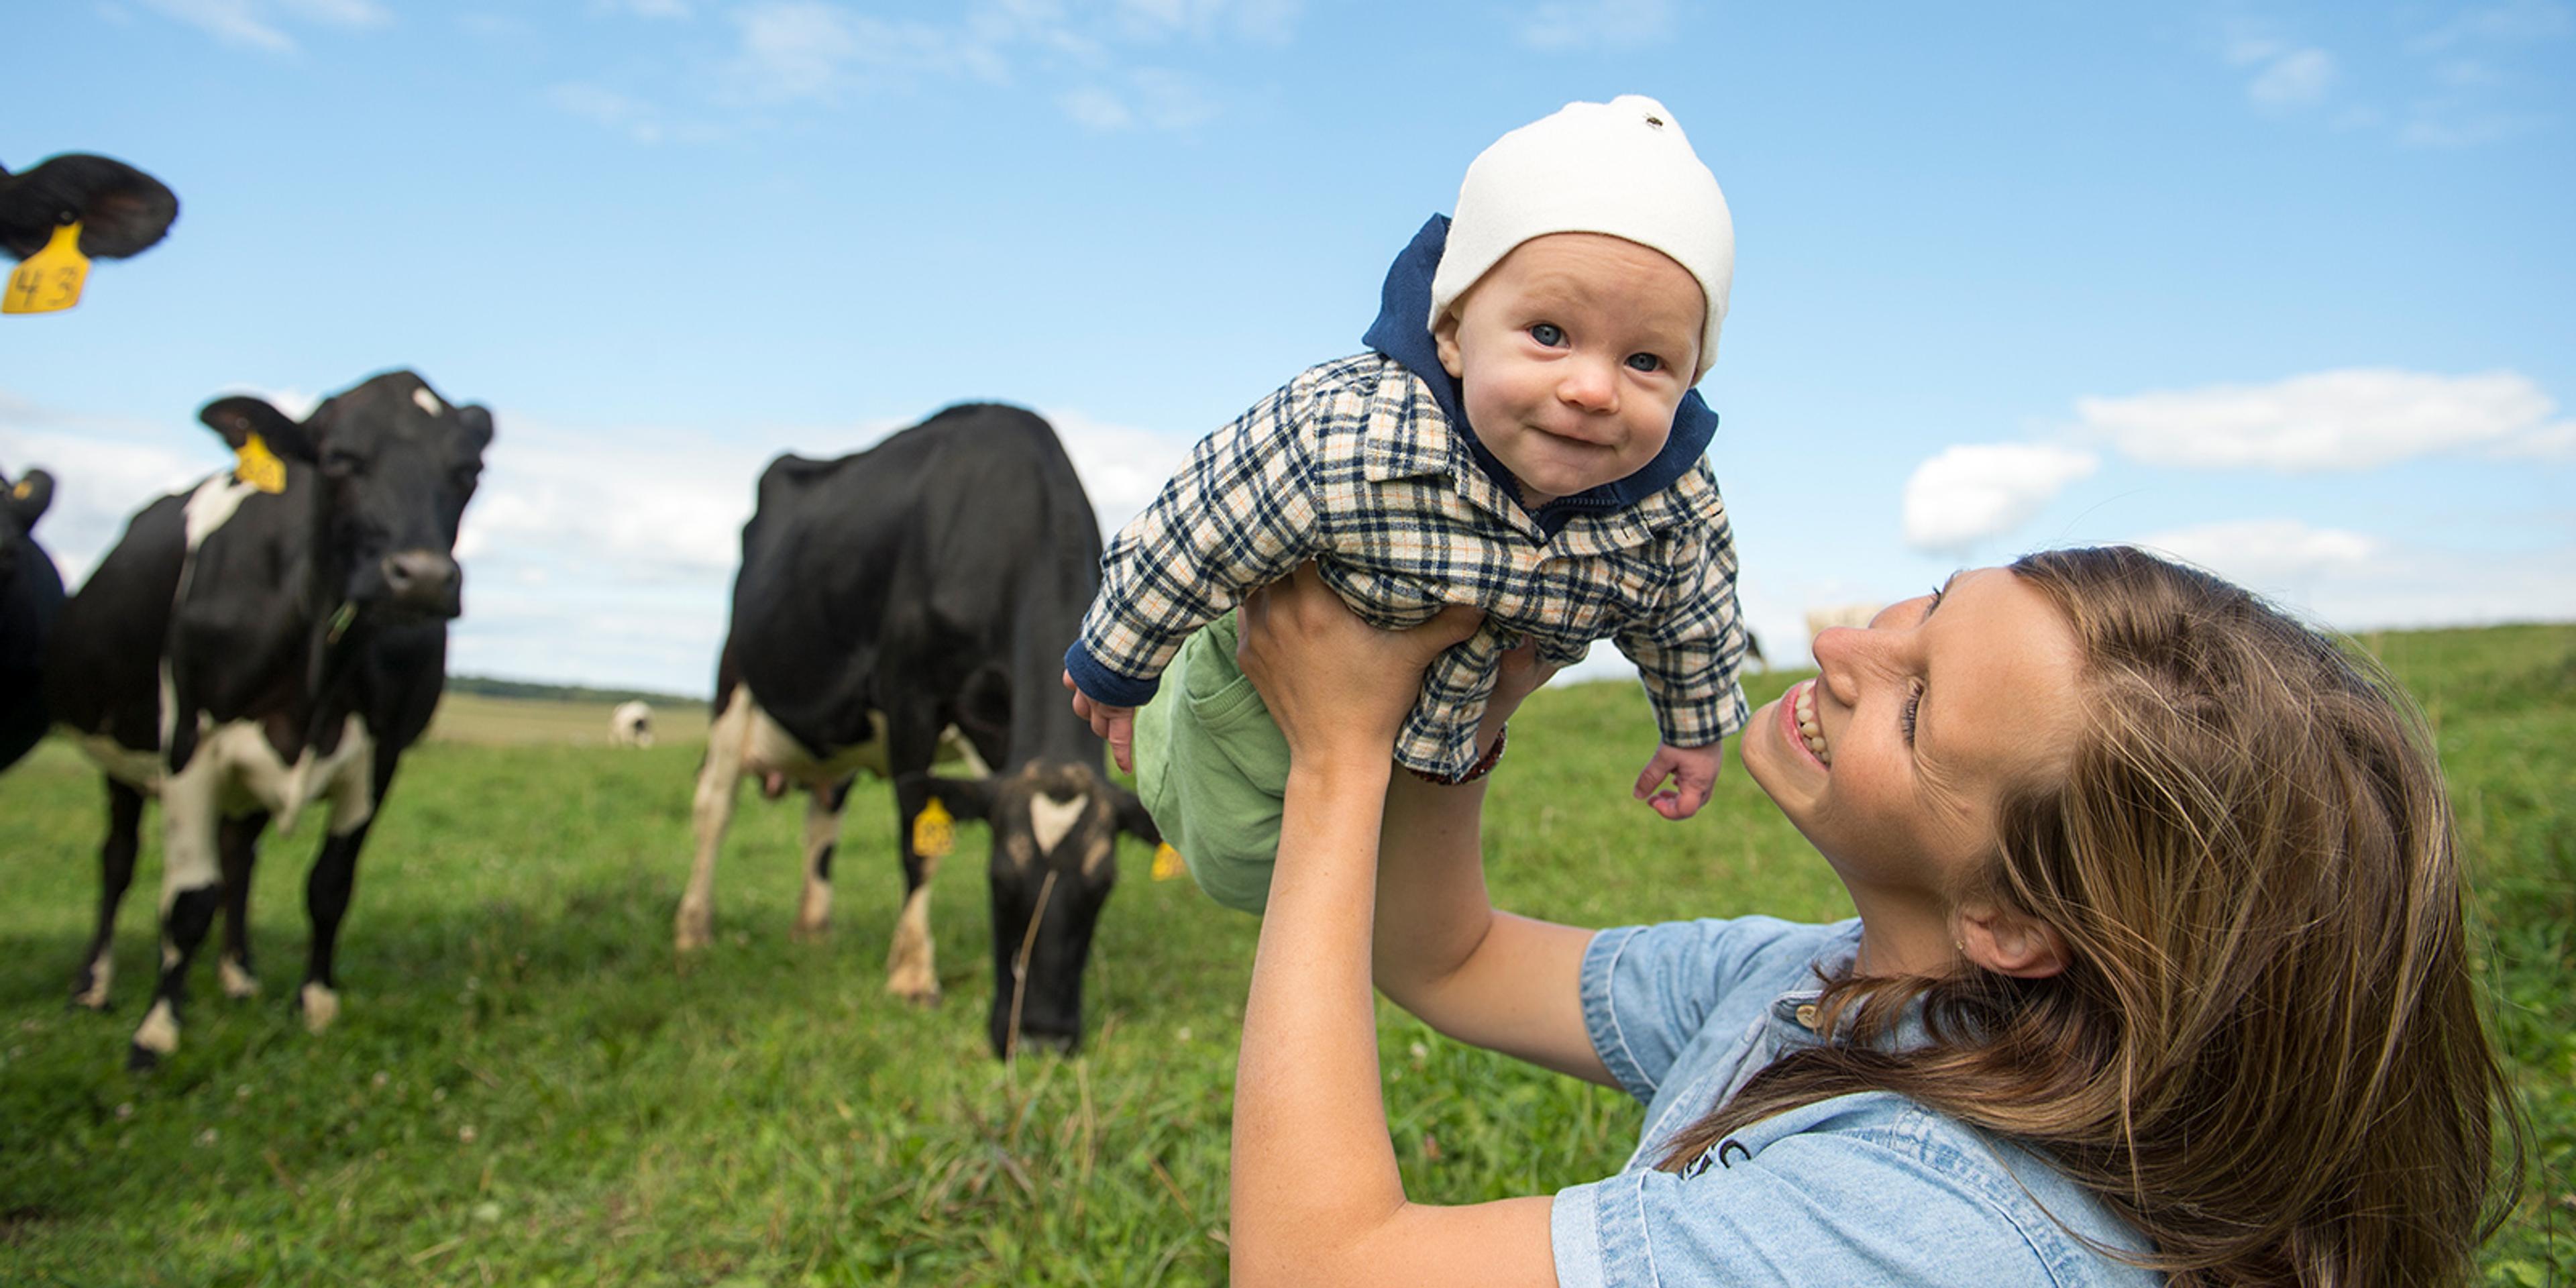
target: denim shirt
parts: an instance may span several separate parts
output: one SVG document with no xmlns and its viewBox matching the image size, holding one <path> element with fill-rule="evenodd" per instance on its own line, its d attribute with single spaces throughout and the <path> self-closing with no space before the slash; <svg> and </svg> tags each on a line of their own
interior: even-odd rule
<svg viewBox="0 0 2576 1288">
<path fill-rule="evenodd" d="M 1964 1288 L 2160 1284 L 2163 1277 L 2104 1256 L 2085 1242 L 2135 1249 L 2144 1244 L 2130 1227 L 2032 1153 L 1888 1092 L 1839 1096 L 1772 1117 L 1732 1134 L 1676 1174 L 1654 1168 L 1669 1142 L 1786 1050 L 1817 1041 L 1798 1016 L 1820 993 L 1819 975 L 1847 966 L 1858 948 L 1858 921 L 1819 926 L 1752 917 L 1607 930 L 1593 937 L 1579 982 L 1586 1023 L 1596 1050 L 1618 1082 L 1647 1106 L 1639 1147 L 1616 1176 L 1558 1192 L 1550 1216 L 1559 1284 L 1700 1288 L 1718 1285 L 1960 1285 Z"/>
</svg>

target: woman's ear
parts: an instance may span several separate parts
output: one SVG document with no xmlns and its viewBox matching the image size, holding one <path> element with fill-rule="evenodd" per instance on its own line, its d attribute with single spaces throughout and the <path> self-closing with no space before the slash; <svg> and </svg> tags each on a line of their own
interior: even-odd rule
<svg viewBox="0 0 2576 1288">
<path fill-rule="evenodd" d="M 2072 960 L 2063 937 L 2056 929 L 2027 914 L 1998 906 L 1961 907 L 1954 915 L 1955 943 L 1967 961 L 1982 969 L 2011 977 L 2033 979 L 2053 977 L 2065 970 Z"/>
</svg>

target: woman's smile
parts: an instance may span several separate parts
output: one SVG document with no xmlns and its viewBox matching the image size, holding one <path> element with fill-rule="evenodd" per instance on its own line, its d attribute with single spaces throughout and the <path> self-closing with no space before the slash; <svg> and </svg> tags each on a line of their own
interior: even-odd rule
<svg viewBox="0 0 2576 1288">
<path fill-rule="evenodd" d="M 1781 705 L 1784 731 L 1822 767 L 1830 771 L 1832 758 L 1830 746 L 1822 730 L 1814 696 L 1817 680 L 1808 680 L 1794 687 Z"/>
</svg>

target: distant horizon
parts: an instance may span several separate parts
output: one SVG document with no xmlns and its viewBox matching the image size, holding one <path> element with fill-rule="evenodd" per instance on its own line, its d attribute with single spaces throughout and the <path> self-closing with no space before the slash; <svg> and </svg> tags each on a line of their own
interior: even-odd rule
<svg viewBox="0 0 2576 1288">
<path fill-rule="evenodd" d="M 713 695 L 699 695 L 563 679 L 453 672 L 447 676 L 451 687 L 459 681 L 583 690 L 605 696 L 631 696 L 650 701 L 666 701 L 711 708 Z M 2567 625 L 2568 621 L 2535 619 L 2443 625 L 2373 628 L 2348 632 L 2337 630 L 2336 634 L 2369 647 L 2371 636 L 2536 628 Z M 1635 685 L 1636 676 L 1592 670 L 1584 673 L 1565 672 L 1552 679 L 1550 685 L 1604 683 Z M 1813 672 L 1813 660 L 1805 655 L 1803 642 L 1797 663 L 1786 666 L 1776 661 L 1757 669 L 1767 673 Z"/>
</svg>

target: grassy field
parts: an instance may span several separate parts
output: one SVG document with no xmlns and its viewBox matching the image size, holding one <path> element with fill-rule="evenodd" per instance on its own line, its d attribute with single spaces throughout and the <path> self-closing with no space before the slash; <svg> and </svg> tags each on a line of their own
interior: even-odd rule
<svg viewBox="0 0 2576 1288">
<path fill-rule="evenodd" d="M 1225 1278 L 1226 1148 L 1233 1052 L 1256 926 L 1176 882 L 1152 882 L 1133 842 L 1094 950 L 1085 1054 L 999 1065 L 981 1036 L 990 987 L 980 830 L 970 829 L 936 885 L 943 1007 L 914 1010 L 879 991 L 897 896 L 888 792 L 854 793 L 842 853 L 838 928 L 825 943 L 789 943 L 800 810 L 745 797 L 718 886 L 718 945 L 683 970 L 670 952 L 670 917 L 687 864 L 689 784 L 704 712 L 667 712 L 662 746 L 639 752 L 604 748 L 606 709 L 460 701 L 407 761 L 366 858 L 342 946 L 343 1019 L 316 1040 L 287 1009 L 305 943 L 300 882 L 319 829 L 272 841 L 254 888 L 255 945 L 268 995 L 227 1004 L 202 971 L 183 1049 L 154 1077 L 135 1079 L 120 1064 L 152 968 L 157 845 L 150 843 L 119 936 L 119 1009 L 104 1018 L 62 1004 L 91 916 L 102 795 L 95 775 L 55 742 L 0 780 L 0 847 L 11 876 L 0 902 L 0 1284 L 1208 1284 Z M 2512 628 L 2371 639 L 2436 720 L 2474 870 L 2482 976 L 2537 1128 L 2532 1184 L 2485 1263 L 2496 1284 L 2576 1284 L 2576 628 Z M 1823 919 L 1848 911 L 1838 885 L 1736 768 L 1698 819 L 1664 824 L 1625 795 L 1654 738 L 1642 697 L 1623 685 L 1542 691 L 1522 717 L 1491 803 L 1491 885 L 1507 907 L 1587 924 L 1750 911 Z M 1459 1047 L 1382 1007 L 1388 1106 L 1410 1193 L 1444 1203 L 1547 1191 L 1615 1170 L 1632 1144 L 1639 1114 L 1626 1098 Z"/>
</svg>

